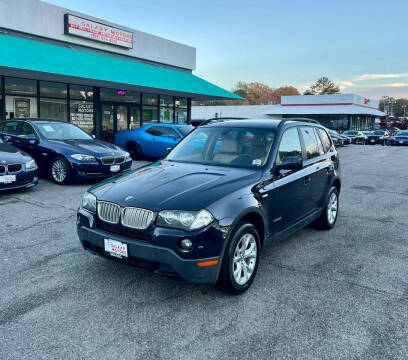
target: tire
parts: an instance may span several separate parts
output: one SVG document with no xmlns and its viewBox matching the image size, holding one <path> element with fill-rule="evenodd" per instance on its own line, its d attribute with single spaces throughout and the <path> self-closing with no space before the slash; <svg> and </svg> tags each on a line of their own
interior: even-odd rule
<svg viewBox="0 0 408 360">
<path fill-rule="evenodd" d="M 137 160 L 141 159 L 142 155 L 142 151 L 140 145 L 136 142 L 128 142 L 126 145 L 126 151 L 128 151 L 132 159 L 133 160 Z"/>
<path fill-rule="evenodd" d="M 339 208 L 339 195 L 337 190 L 334 186 L 329 191 L 323 211 L 319 219 L 317 219 L 316 224 L 319 228 L 324 230 L 328 230 L 333 228 L 337 220 Z M 335 197 L 335 212 L 333 215 L 333 197 Z M 331 210 L 329 213 L 329 208 Z"/>
<path fill-rule="evenodd" d="M 68 183 L 69 180 L 71 175 L 71 171 L 69 163 L 62 157 L 57 157 L 52 160 L 52 161 L 50 165 L 50 174 L 52 179 L 55 183 L 60 185 Z"/>
<path fill-rule="evenodd" d="M 235 230 L 227 247 L 224 256 L 221 270 L 218 281 L 219 287 L 226 292 L 235 295 L 241 294 L 249 288 L 254 280 L 258 268 L 260 251 L 260 241 L 257 229 L 251 223 L 240 223 Z M 254 248 L 250 252 L 247 250 Z"/>
</svg>

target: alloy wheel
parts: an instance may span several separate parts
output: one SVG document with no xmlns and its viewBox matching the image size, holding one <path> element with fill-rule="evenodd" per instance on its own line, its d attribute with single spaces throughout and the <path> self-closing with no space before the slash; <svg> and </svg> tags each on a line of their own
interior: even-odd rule
<svg viewBox="0 0 408 360">
<path fill-rule="evenodd" d="M 61 183 L 65 181 L 67 175 L 67 171 L 65 163 L 60 159 L 59 159 L 55 161 L 54 162 L 52 166 L 52 175 L 55 181 L 59 183 Z"/>
<path fill-rule="evenodd" d="M 257 245 L 254 235 L 247 233 L 242 236 L 238 242 L 234 252 L 234 256 L 233 260 L 232 269 L 234 279 L 237 284 L 243 286 L 249 281 L 252 276 L 256 266 L 257 258 Z"/>
<path fill-rule="evenodd" d="M 330 225 L 334 224 L 335 221 L 337 216 L 338 208 L 338 199 L 336 193 L 333 192 L 330 196 L 327 208 L 327 218 Z"/>
</svg>

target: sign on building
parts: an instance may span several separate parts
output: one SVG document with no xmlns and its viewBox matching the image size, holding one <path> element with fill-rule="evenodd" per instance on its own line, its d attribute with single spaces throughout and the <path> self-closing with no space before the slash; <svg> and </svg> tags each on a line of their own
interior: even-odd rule
<svg viewBox="0 0 408 360">
<path fill-rule="evenodd" d="M 64 34 L 72 35 L 88 39 L 129 49 L 133 48 L 133 33 L 87 19 L 70 14 L 64 14 Z"/>
</svg>

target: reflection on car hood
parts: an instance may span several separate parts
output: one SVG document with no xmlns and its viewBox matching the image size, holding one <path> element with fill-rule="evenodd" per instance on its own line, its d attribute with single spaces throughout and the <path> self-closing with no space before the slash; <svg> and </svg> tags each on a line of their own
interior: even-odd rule
<svg viewBox="0 0 408 360">
<path fill-rule="evenodd" d="M 8 164 L 21 163 L 27 162 L 30 158 L 30 156 L 24 152 L 18 149 L 10 144 L 6 143 L 0 143 L 0 165 Z"/>
<path fill-rule="evenodd" d="M 101 155 L 105 156 L 110 155 L 118 155 L 119 152 L 124 152 L 120 148 L 113 144 L 99 140 L 93 139 L 87 140 L 49 140 L 50 143 L 56 143 L 73 152 L 88 155 Z"/>
<path fill-rule="evenodd" d="M 261 171 L 257 170 L 220 167 L 197 164 L 190 164 L 162 161 L 117 177 L 95 186 L 90 189 L 100 200 L 115 202 L 123 206 L 134 206 L 158 211 L 164 209 L 199 210 L 207 207 L 224 196 L 252 183 L 261 176 Z M 134 197 L 129 201 L 125 201 L 125 197 Z"/>
</svg>

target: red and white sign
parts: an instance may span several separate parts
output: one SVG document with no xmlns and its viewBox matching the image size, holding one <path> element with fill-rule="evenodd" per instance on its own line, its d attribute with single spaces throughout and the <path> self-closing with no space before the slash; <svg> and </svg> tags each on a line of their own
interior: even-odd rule
<svg viewBox="0 0 408 360">
<path fill-rule="evenodd" d="M 100 23 L 69 14 L 65 14 L 65 34 L 77 36 L 104 43 L 110 44 L 130 49 L 133 48 L 133 33 Z"/>
</svg>

